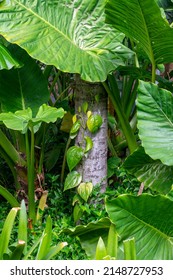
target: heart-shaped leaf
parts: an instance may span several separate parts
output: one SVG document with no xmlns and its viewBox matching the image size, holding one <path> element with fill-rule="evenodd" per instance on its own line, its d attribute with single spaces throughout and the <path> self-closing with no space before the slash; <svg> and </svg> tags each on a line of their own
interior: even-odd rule
<svg viewBox="0 0 173 280">
<path fill-rule="evenodd" d="M 76 167 L 76 166 L 81 160 L 84 155 L 84 152 L 82 148 L 78 146 L 73 146 L 69 148 L 67 152 L 67 163 L 70 170 L 71 172 L 73 168 Z"/>
<path fill-rule="evenodd" d="M 142 140 L 142 144 L 145 149 L 145 151 L 151 158 L 155 159 L 159 159 L 163 163 L 170 166 L 173 165 L 173 110 L 173 98 L 172 93 L 166 90 L 159 88 L 156 84 L 140 81 L 138 89 L 137 110 L 138 126 L 140 139 Z"/>
<path fill-rule="evenodd" d="M 81 182 L 82 181 L 82 177 L 78 172 L 74 171 L 72 171 L 72 172 L 68 174 L 65 180 L 64 187 L 64 191 L 69 189 L 77 187 Z"/>
<path fill-rule="evenodd" d="M 78 193 L 82 199 L 86 202 L 88 201 L 88 199 L 92 192 L 93 186 L 94 185 L 90 182 L 86 182 L 88 183 L 81 183 L 77 189 Z"/>
<path fill-rule="evenodd" d="M 173 260 L 173 201 L 169 199 L 162 195 L 154 196 L 147 194 L 143 194 L 139 196 L 125 195 L 120 195 L 118 198 L 106 201 L 106 208 L 111 221 L 116 225 L 116 229 L 120 237 L 120 246 L 122 241 L 128 239 L 135 238 L 136 249 L 137 259 L 144 260 Z"/>
<path fill-rule="evenodd" d="M 93 115 L 93 113 L 87 120 L 87 126 L 88 130 L 92 133 L 96 133 L 99 129 L 101 126 L 103 121 L 101 116 L 96 114 L 97 115 Z"/>
</svg>

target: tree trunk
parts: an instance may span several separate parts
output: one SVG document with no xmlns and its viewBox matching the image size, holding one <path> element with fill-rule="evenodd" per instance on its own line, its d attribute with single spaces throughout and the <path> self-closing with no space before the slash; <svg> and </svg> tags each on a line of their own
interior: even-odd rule
<svg viewBox="0 0 173 280">
<path fill-rule="evenodd" d="M 79 110 L 84 102 L 88 102 L 88 111 L 91 111 L 93 115 L 101 115 L 103 122 L 100 128 L 97 132 L 93 134 L 86 128 L 81 127 L 77 137 L 76 138 L 76 145 L 84 147 L 85 142 L 84 139 L 85 136 L 89 136 L 93 142 L 93 148 L 88 152 L 87 157 L 84 157 L 81 163 L 78 165 L 77 170 L 82 176 L 83 182 L 92 182 L 93 185 L 100 184 L 100 188 L 101 192 L 105 191 L 107 183 L 107 121 L 107 95 L 101 83 L 91 83 L 81 80 L 79 75 L 76 75 L 75 105 L 76 114 L 79 114 Z M 87 115 L 81 112 L 84 123 L 86 123 Z"/>
</svg>

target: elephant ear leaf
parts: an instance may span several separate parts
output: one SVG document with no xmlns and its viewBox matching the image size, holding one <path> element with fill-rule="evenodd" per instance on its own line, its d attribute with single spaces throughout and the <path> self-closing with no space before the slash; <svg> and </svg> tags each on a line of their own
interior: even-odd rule
<svg viewBox="0 0 173 280">
<path fill-rule="evenodd" d="M 171 190 L 173 179 L 173 166 L 169 166 L 165 165 L 159 160 L 153 160 L 150 156 L 146 154 L 144 149 L 143 147 L 139 147 L 136 151 L 127 158 L 124 163 L 123 166 L 127 171 L 129 173 L 136 176 L 139 181 L 144 184 L 145 188 L 150 188 L 155 191 L 165 194 L 166 194 Z"/>
<path fill-rule="evenodd" d="M 26 50 L 32 57 L 39 60 L 48 65 L 54 65 L 63 72 L 76 73 L 80 74 L 82 79 L 93 82 L 106 80 L 108 74 L 118 65 L 123 63 L 120 56 L 124 59 L 132 55 L 131 51 L 120 43 L 124 39 L 124 34 L 114 30 L 112 27 L 105 23 L 104 6 L 105 8 L 105 0 L 74 0 L 65 0 L 59 1 L 55 0 L 47 1 L 41 1 L 37 0 L 33 1 L 25 0 L 10 0 L 1 2 L 0 11 L 0 32 L 6 39 L 12 43 L 16 43 Z"/>
<path fill-rule="evenodd" d="M 147 0 L 133 0 L 129 1 L 125 0 L 109 0 L 106 6 L 106 22 L 111 24 L 117 29 L 122 32 L 128 37 L 140 44 L 140 46 L 145 52 L 149 58 L 152 64 L 167 63 L 173 60 L 172 44 L 173 38 L 173 29 L 169 25 L 167 21 L 162 17 L 161 11 L 159 7 L 155 1 Z M 166 37 L 166 44 L 162 42 L 164 42 Z"/>
<path fill-rule="evenodd" d="M 156 84 L 140 81 L 138 89 L 137 110 L 138 126 L 140 139 L 142 140 L 142 146 L 144 147 L 145 151 L 151 158 L 155 160 L 159 159 L 162 163 L 169 166 L 173 166 L 173 115 L 172 111 L 173 105 L 173 98 L 172 93 L 164 89 L 160 89 Z"/>
<path fill-rule="evenodd" d="M 22 64 L 13 57 L 7 48 L 0 43 L 0 70 L 4 69 L 9 70 L 14 67 L 14 68 L 18 68 L 22 66 Z"/>
<path fill-rule="evenodd" d="M 48 89 L 47 82 L 41 70 L 35 61 L 22 49 L 16 45 L 11 45 L 9 48 L 10 53 L 15 55 L 15 57 L 23 63 L 23 67 L 9 70 L 11 71 L 3 70 L 0 71 L 0 99 L 1 107 L 3 112 L 15 112 L 21 110 L 26 110 L 29 106 L 33 112 L 33 116 L 35 116 L 40 106 L 45 103 L 49 100 L 49 93 Z"/>
<path fill-rule="evenodd" d="M 114 199 L 106 201 L 106 208 L 111 221 L 116 225 L 116 230 L 120 237 L 120 241 L 119 246 L 121 246 L 124 240 L 128 239 L 135 238 L 136 252 L 138 260 L 172 260 L 173 256 L 173 201 L 162 195 L 154 196 L 147 194 L 143 194 L 139 196 L 127 195 L 121 195 Z"/>
</svg>

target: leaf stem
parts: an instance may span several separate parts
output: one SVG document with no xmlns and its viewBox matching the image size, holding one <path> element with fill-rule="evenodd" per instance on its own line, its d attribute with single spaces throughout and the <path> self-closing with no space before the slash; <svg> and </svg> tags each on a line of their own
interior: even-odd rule
<svg viewBox="0 0 173 280">
<path fill-rule="evenodd" d="M 117 114 L 119 120 L 125 137 L 127 141 L 128 146 L 130 151 L 130 153 L 132 153 L 136 150 L 137 146 L 136 139 L 134 134 L 126 117 L 121 104 L 120 98 L 117 97 L 117 94 L 119 94 L 119 90 L 118 93 L 116 88 L 114 88 L 114 92 L 112 92 L 106 82 L 104 82 L 102 83 L 105 89 L 106 90 L 111 101 Z"/>
</svg>

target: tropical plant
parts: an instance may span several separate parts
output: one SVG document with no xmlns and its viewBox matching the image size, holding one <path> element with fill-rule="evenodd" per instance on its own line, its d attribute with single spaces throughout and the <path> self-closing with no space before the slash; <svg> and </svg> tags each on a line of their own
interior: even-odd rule
<svg viewBox="0 0 173 280">
<path fill-rule="evenodd" d="M 52 246 L 51 241 L 52 243 L 52 221 L 49 215 L 47 218 L 46 225 L 44 230 L 41 236 L 28 248 L 28 244 L 27 214 L 25 204 L 23 200 L 19 208 L 12 208 L 9 213 L 4 223 L 0 237 L 0 259 L 3 260 L 21 260 L 21 259 L 25 260 L 30 259 L 43 260 L 47 260 L 51 259 L 63 249 L 67 244 L 66 242 L 62 242 L 55 246 Z M 14 222 L 18 212 L 19 212 L 19 220 L 17 232 L 17 240 L 14 244 L 10 244 L 10 238 L 12 233 Z M 36 248 L 37 250 L 35 254 Z"/>
<path fill-rule="evenodd" d="M 65 229 L 64 232 L 71 235 L 77 235 L 80 239 L 81 244 L 90 259 L 95 259 L 97 251 L 98 255 L 98 259 L 100 254 L 105 257 L 109 255 L 117 259 L 123 259 L 125 254 L 125 259 L 132 258 L 130 259 L 151 260 L 156 259 L 171 260 L 173 257 L 172 243 L 173 233 L 172 229 L 173 225 L 172 216 L 172 207 L 173 201 L 165 196 L 159 195 L 155 196 L 148 194 L 143 194 L 139 196 L 129 195 L 121 195 L 113 199 L 107 199 L 106 206 L 108 217 L 100 220 L 94 223 L 92 222 L 87 225 L 80 225 L 73 229 Z M 115 226 L 113 235 L 114 241 L 112 243 L 112 249 L 115 253 L 109 253 L 109 242 L 108 240 L 112 234 L 108 235 L 111 223 Z M 126 240 L 131 240 L 135 239 L 135 248 L 133 242 L 131 249 L 131 257 L 129 257 L 128 242 L 126 244 Z"/>
<path fill-rule="evenodd" d="M 13 69 L 9 71 L 5 70 L 1 70 L 0 74 L 1 88 L 1 96 L 0 100 L 3 113 L 0 114 L 0 121 L 9 129 L 15 131 L 18 140 L 12 145 L 3 133 L 1 131 L 1 139 L 2 155 L 10 165 L 12 171 L 15 176 L 15 181 L 20 192 L 24 191 L 26 196 L 28 195 L 29 216 L 31 220 L 35 221 L 35 184 L 36 174 L 40 175 L 42 172 L 44 149 L 44 141 L 45 129 L 43 130 L 42 139 L 42 143 L 39 162 L 38 163 L 38 170 L 36 170 L 35 145 L 35 134 L 39 129 L 42 123 L 56 122 L 57 118 L 63 118 L 65 111 L 61 108 L 54 108 L 42 103 L 49 100 L 49 96 L 46 81 L 41 71 L 36 63 L 33 59 L 17 46 L 10 46 L 12 53 L 23 61 L 24 66 L 19 69 Z M 26 160 L 20 156 L 20 153 L 26 154 Z M 10 82 L 10 85 L 16 89 L 14 90 L 7 85 L 6 81 Z M 8 97 L 8 92 L 12 92 L 10 99 Z M 28 72 L 32 69 L 29 76 L 28 77 Z M 40 98 L 40 91 L 42 91 L 42 95 Z M 39 87 L 35 86 L 39 83 Z M 18 134 L 18 130 L 22 135 Z M 17 169 L 17 174 L 14 173 Z M 18 186 L 20 181 L 21 185 Z"/>
<path fill-rule="evenodd" d="M 101 96 L 106 94 L 102 86 L 85 83 L 82 79 L 88 82 L 98 82 L 103 81 L 107 78 L 107 74 L 113 70 L 119 65 L 123 65 L 125 60 L 133 55 L 133 52 L 122 44 L 124 36 L 121 32 L 113 32 L 112 28 L 104 22 L 105 17 L 104 12 L 105 0 L 96 1 L 92 0 L 89 5 L 87 0 L 75 1 L 69 0 L 67 6 L 65 1 L 54 1 L 42 3 L 44 4 L 39 6 L 39 1 L 32 3 L 29 1 L 4 1 L 0 4 L 1 22 L 0 32 L 9 42 L 16 43 L 26 50 L 30 55 L 46 64 L 55 66 L 61 71 L 80 74 L 80 78 L 76 77 L 76 90 L 79 102 L 76 107 L 83 106 L 85 95 L 88 99 L 87 92 L 89 91 L 91 96 L 94 96 L 95 88 L 99 89 Z M 98 160 L 96 156 L 97 150 L 97 143 L 93 147 L 92 151 L 86 160 L 90 161 L 90 159 L 95 157 L 98 168 L 92 168 L 91 173 L 97 178 L 97 171 L 102 170 L 101 178 L 105 178 L 107 171 L 105 167 L 107 153 L 106 126 L 107 121 L 104 117 L 100 132 L 101 134 L 103 130 L 104 141 L 98 143 L 103 146 L 103 152 L 105 160 L 103 160 L 103 156 Z M 93 115 L 97 114 L 101 114 L 103 107 L 98 100 L 102 97 L 96 96 L 96 100 L 92 97 L 92 109 Z M 136 141 L 133 131 L 130 130 L 128 121 L 126 121 L 124 126 L 129 135 L 128 139 L 133 139 L 133 143 Z M 32 28 L 30 24 L 23 19 L 29 16 L 33 21 Z M 83 165 L 83 177 L 87 169 Z M 130 148 L 134 151 L 135 144 Z M 64 26 L 64 18 L 66 18 L 66 23 Z M 99 176 L 97 184 L 101 181 Z M 36 32 L 31 32 L 33 27 Z M 56 10 L 56 21 L 54 16 Z M 94 108 L 98 108 L 96 113 Z M 125 120 L 121 118 L 123 124 Z M 100 139 L 98 134 L 96 139 Z M 63 48 L 60 47 L 63 42 Z M 98 18 L 97 22 L 94 18 Z M 11 32 L 14 28 L 15 32 Z M 45 29 L 47 31 L 45 37 Z"/>
<path fill-rule="evenodd" d="M 172 180 L 171 145 L 169 141 L 171 141 L 172 122 L 171 118 L 172 106 L 172 94 L 166 90 L 159 88 L 156 84 L 140 81 L 138 88 L 137 107 L 137 117 L 139 134 L 144 150 L 140 148 L 126 160 L 124 166 L 131 173 L 135 174 L 141 182 L 143 182 L 146 187 L 150 187 L 163 193 L 167 193 L 170 191 L 172 184 Z M 156 78 L 156 65 L 163 63 L 168 63 L 173 61 L 172 48 L 173 31 L 166 20 L 162 16 L 161 12 L 157 4 L 153 1 L 131 1 L 130 3 L 127 1 L 121 1 L 121 3 L 116 3 L 110 0 L 106 6 L 106 21 L 114 25 L 119 30 L 123 32 L 132 40 L 144 50 L 152 65 L 152 82 L 155 82 Z M 132 6 L 136 4 L 136 9 L 137 15 L 132 24 Z M 119 20 L 123 8 L 126 2 L 127 8 L 126 16 L 121 17 L 121 23 Z M 167 34 L 168 44 L 163 44 L 165 34 Z M 139 28 L 144 29 L 143 33 L 138 32 Z M 153 15 L 151 20 L 149 14 Z M 130 167 L 129 165 L 131 161 L 132 165 Z M 158 174 L 154 179 L 154 175 Z"/>
</svg>

